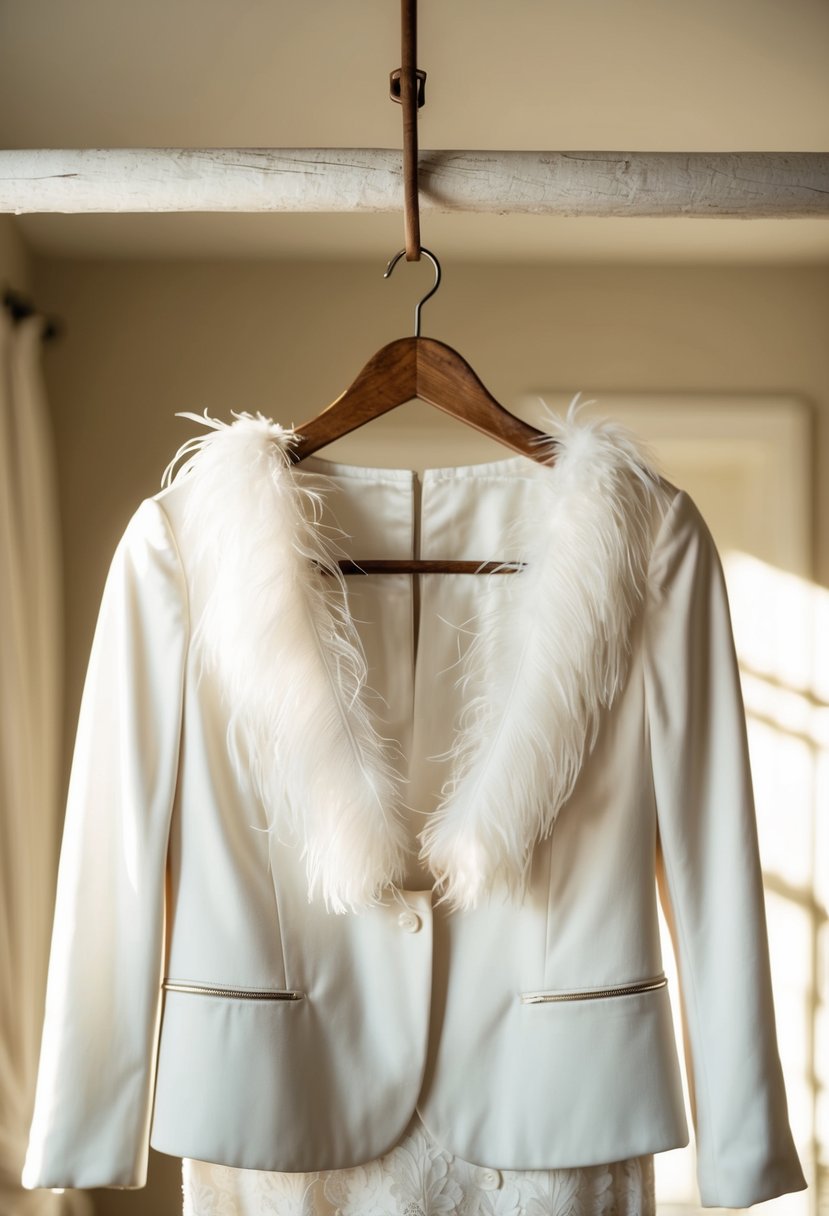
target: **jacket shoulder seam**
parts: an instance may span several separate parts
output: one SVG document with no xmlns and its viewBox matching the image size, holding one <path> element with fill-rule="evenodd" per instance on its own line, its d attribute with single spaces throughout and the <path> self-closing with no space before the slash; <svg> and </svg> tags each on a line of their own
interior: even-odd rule
<svg viewBox="0 0 829 1216">
<path fill-rule="evenodd" d="M 670 500 L 656 530 L 648 560 L 646 580 L 648 587 L 658 586 L 653 577 L 655 568 L 664 543 L 672 533 L 680 507 L 689 500 L 689 496 L 684 489 L 679 488 Z"/>
<path fill-rule="evenodd" d="M 169 515 L 156 496 L 145 501 L 154 503 L 164 521 L 165 529 L 170 541 L 175 560 L 180 586 L 182 590 L 182 598 L 184 606 L 187 625 L 188 641 L 190 636 L 191 626 L 191 618 L 189 590 L 180 549 Z"/>
</svg>

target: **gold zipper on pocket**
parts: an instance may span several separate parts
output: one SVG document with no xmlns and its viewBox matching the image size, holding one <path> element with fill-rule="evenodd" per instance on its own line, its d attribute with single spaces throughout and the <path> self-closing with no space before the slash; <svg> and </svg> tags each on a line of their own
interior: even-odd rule
<svg viewBox="0 0 829 1216">
<path fill-rule="evenodd" d="M 187 984 L 163 980 L 162 987 L 172 991 L 250 999 L 297 1000 L 304 998 L 304 993 L 296 990 L 247 990 L 197 984 Z"/>
<path fill-rule="evenodd" d="M 578 992 L 542 993 L 527 993 L 521 994 L 521 1001 L 526 1004 L 608 997 L 655 990 L 665 986 L 668 981 L 666 975 L 649 980 L 642 981 L 600 990 L 590 990 Z"/>
</svg>

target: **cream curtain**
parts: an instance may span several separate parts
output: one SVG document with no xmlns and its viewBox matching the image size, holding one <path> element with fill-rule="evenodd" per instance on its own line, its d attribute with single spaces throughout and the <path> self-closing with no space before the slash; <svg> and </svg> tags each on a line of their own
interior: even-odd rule
<svg viewBox="0 0 829 1216">
<path fill-rule="evenodd" d="M 40 1043 L 62 816 L 59 801 L 63 692 L 62 577 L 55 463 L 51 429 L 41 375 L 42 321 L 35 315 L 15 323 L 5 309 L 0 309 L 0 1216 L 27 1216 L 31 1213 L 89 1213 L 92 1209 L 88 1194 L 78 1191 L 25 1190 L 19 1185 L 32 1110 Z"/>
</svg>

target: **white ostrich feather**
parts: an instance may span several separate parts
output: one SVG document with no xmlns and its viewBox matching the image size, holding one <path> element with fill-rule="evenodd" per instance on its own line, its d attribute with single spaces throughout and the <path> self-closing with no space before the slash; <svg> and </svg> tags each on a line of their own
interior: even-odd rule
<svg viewBox="0 0 829 1216">
<path fill-rule="evenodd" d="M 544 513 L 528 531 L 525 520 L 516 521 L 524 535 L 530 534 L 524 569 L 510 578 L 508 595 L 485 601 L 464 658 L 460 684 L 478 683 L 478 690 L 464 702 L 451 749 L 452 775 L 441 790 L 442 799 L 419 834 L 421 851 L 450 910 L 472 908 L 498 886 L 514 900 L 525 897 L 534 844 L 547 836 L 597 738 L 602 706 L 609 708 L 625 682 L 631 650 L 631 621 L 643 596 L 653 523 L 667 499 L 652 456 L 629 430 L 609 420 L 577 421 L 579 394 L 575 395 L 564 419 L 546 412 L 547 433 L 539 446 L 555 464 L 537 466 L 546 489 Z"/>
<path fill-rule="evenodd" d="M 162 485 L 187 477 L 190 487 L 183 512 L 189 561 L 205 571 L 211 589 L 193 635 L 202 673 L 207 667 L 218 672 L 229 715 L 227 742 L 237 774 L 250 780 L 265 805 L 276 811 L 269 829 L 288 842 L 300 842 L 305 860 L 309 901 L 319 890 L 328 910 L 340 913 L 379 903 L 384 886 L 401 881 L 409 842 L 398 811 L 400 777 L 391 760 L 386 740 L 377 733 L 365 702 L 366 661 L 346 604 L 344 578 L 337 563 L 337 545 L 320 523 L 320 493 L 289 473 L 292 432 L 260 415 L 241 414 L 233 424 L 184 412 L 214 430 L 186 442 L 165 470 Z M 171 479 L 172 465 L 189 451 L 190 456 Z"/>
<path fill-rule="evenodd" d="M 336 559 L 345 555 L 321 521 L 322 491 L 339 488 L 333 479 L 317 473 L 317 490 L 293 475 L 290 447 L 297 433 L 260 415 L 238 414 L 231 425 L 205 416 L 181 413 L 213 429 L 184 443 L 163 474 L 162 485 L 187 477 L 190 487 L 185 505 L 186 561 L 204 570 L 210 594 L 192 636 L 202 664 L 217 670 L 229 713 L 228 744 L 234 765 L 276 815 L 269 829 L 302 846 L 310 900 L 319 892 L 330 912 L 356 911 L 380 902 L 385 888 L 402 882 L 409 845 L 401 814 L 401 778 L 390 754 L 401 745 L 378 734 L 367 704 L 366 661 L 347 603 L 345 581 Z M 542 480 L 545 506 L 539 518 L 512 521 L 527 567 L 507 580 L 496 574 L 480 610 L 459 678 L 465 698 L 449 752 L 452 773 L 417 839 L 441 897 L 451 910 L 470 909 L 499 888 L 513 899 L 525 897 L 534 843 L 548 835 L 597 737 L 602 706 L 609 707 L 624 684 L 630 653 L 631 622 L 644 592 L 650 537 L 667 495 L 652 457 L 632 433 L 609 420 L 577 421 L 578 393 L 563 420 L 548 411 L 540 447 L 545 464 L 528 461 L 528 474 Z M 186 454 L 188 458 L 172 479 L 172 467 Z"/>
</svg>

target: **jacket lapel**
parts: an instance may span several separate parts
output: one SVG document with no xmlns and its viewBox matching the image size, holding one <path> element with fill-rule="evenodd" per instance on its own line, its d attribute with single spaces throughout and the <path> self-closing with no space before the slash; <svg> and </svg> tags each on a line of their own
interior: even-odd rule
<svg viewBox="0 0 829 1216">
<path fill-rule="evenodd" d="M 185 565 L 205 579 L 205 605 L 191 637 L 202 668 L 215 671 L 228 712 L 228 748 L 238 776 L 250 781 L 265 806 L 277 812 L 267 829 L 302 850 L 310 900 L 320 893 L 328 910 L 342 914 L 376 904 L 403 879 L 409 843 L 401 812 L 404 782 L 388 748 L 400 746 L 378 734 L 364 694 L 368 671 L 337 561 L 344 553 L 321 521 L 325 476 L 297 477 L 289 454 L 297 433 L 261 415 L 235 414 L 232 425 L 206 415 L 181 413 L 211 429 L 183 444 L 165 471 L 161 485 L 189 480 L 183 520 Z M 509 594 L 487 598 L 463 660 L 462 681 L 475 689 L 461 711 L 450 750 L 453 776 L 418 838 L 421 853 L 449 910 L 471 909 L 497 889 L 519 901 L 526 892 L 534 844 L 548 835 L 597 737 L 601 710 L 611 706 L 627 675 L 632 621 L 643 596 L 654 520 L 666 503 L 666 488 L 652 457 L 632 433 L 609 419 L 579 420 L 576 395 L 563 419 L 547 411 L 541 453 L 552 465 L 527 459 L 528 474 L 539 477 L 543 510 L 518 533 L 529 538 L 523 571 L 510 576 Z"/>
</svg>

